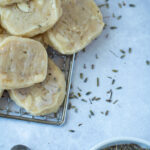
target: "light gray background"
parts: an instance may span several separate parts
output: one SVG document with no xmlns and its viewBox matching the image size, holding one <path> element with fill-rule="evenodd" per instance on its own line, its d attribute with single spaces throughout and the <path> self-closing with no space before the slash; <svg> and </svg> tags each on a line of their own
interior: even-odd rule
<svg viewBox="0 0 150 150">
<path fill-rule="evenodd" d="M 78 91 L 78 86 L 83 90 L 82 94 L 84 98 L 88 100 L 90 97 L 99 96 L 103 99 L 97 102 L 93 102 L 93 104 L 82 102 L 80 99 L 72 100 L 72 104 L 78 108 L 78 113 L 76 113 L 72 110 L 68 111 L 68 118 L 66 124 L 61 127 L 18 121 L 0 118 L 0 150 L 9 150 L 14 144 L 26 144 L 34 150 L 88 150 L 93 146 L 101 141 L 116 137 L 132 137 L 141 138 L 146 140 L 150 140 L 150 66 L 146 65 L 145 61 L 150 59 L 150 13 L 149 9 L 150 5 L 150 0 L 126 0 L 127 6 L 120 8 L 118 6 L 118 0 L 110 0 L 110 9 L 102 8 L 104 18 L 104 22 L 108 24 L 108 26 L 103 32 L 100 37 L 87 47 L 86 53 L 80 52 L 75 63 L 73 75 L 73 90 L 76 94 Z M 117 104 L 113 105 L 104 101 L 109 97 L 105 92 L 112 88 L 113 90 L 113 100 L 120 100 Z M 132 49 L 132 54 L 127 53 L 125 59 L 120 59 L 121 54 L 119 50 L 123 49 L 127 51 L 130 46 Z M 79 77 L 80 72 L 83 72 L 85 77 L 89 78 L 88 82 L 84 83 Z M 111 80 L 106 77 L 111 76 L 116 79 L 116 83 L 112 87 Z M 113 12 L 114 12 L 116 16 L 122 15 L 122 19 L 118 20 L 111 17 Z M 100 77 L 100 88 L 96 87 L 96 76 Z M 99 112 L 108 110 L 110 111 L 109 116 L 104 116 Z M 90 108 L 96 115 L 89 119 L 88 117 Z M 117 30 L 110 30 L 109 26 L 118 26 Z M 87 97 L 84 95 L 88 91 L 92 91 L 92 95 Z M 130 3 L 135 3 L 136 7 L 132 8 L 127 5 Z M 118 69 L 119 73 L 113 73 L 111 69 Z M 97 0 L 98 5 L 105 2 L 102 0 Z M 123 90 L 115 90 L 119 86 L 123 86 Z M 76 131 L 74 134 L 67 131 L 71 129 Z M 91 70 L 91 64 L 95 64 L 95 69 Z M 87 69 L 83 71 L 83 64 L 86 64 Z M 114 56 L 110 51 L 111 50 L 120 57 Z M 99 59 L 95 59 L 95 54 L 98 53 Z M 109 33 L 108 39 L 104 38 L 107 33 Z M 79 123 L 83 123 L 82 127 L 78 127 Z M 111 16 L 108 19 L 107 16 Z"/>
</svg>

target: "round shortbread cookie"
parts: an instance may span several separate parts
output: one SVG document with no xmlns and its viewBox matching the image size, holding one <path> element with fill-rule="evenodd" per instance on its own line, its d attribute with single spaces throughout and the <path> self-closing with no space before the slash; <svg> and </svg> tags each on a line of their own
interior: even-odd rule
<svg viewBox="0 0 150 150">
<path fill-rule="evenodd" d="M 64 99 L 66 91 L 66 85 L 64 75 L 59 68 L 55 65 L 53 61 L 49 58 L 48 61 L 48 70 L 46 80 L 43 82 L 30 87 L 16 90 L 9 90 L 10 97 L 16 102 L 16 104 L 24 108 L 25 110 L 33 115 L 43 115 L 48 114 L 53 112 L 57 112 Z"/>
<path fill-rule="evenodd" d="M 62 15 L 62 11 L 61 4 L 60 0 L 31 0 L 31 1 L 15 4 L 5 7 L 0 7 L 1 23 L 1 24 L 10 34 L 19 36 L 32 37 L 39 34 L 44 32 L 51 28 L 57 21 L 60 17 Z"/>
<path fill-rule="evenodd" d="M 94 39 L 101 33 L 104 25 L 103 20 L 101 13 L 93 0 L 62 0 L 63 15 L 53 28 L 52 28 L 46 32 L 44 41 L 59 52 L 63 54 L 72 54 L 84 48 Z"/>
<path fill-rule="evenodd" d="M 42 82 L 46 78 L 47 70 L 47 54 L 46 50 L 42 45 L 40 42 L 31 39 L 12 36 L 3 35 L 5 36 L 3 37 L 0 36 L 0 85 L 1 89 L 12 89 L 28 87 L 35 84 L 36 83 Z"/>
</svg>

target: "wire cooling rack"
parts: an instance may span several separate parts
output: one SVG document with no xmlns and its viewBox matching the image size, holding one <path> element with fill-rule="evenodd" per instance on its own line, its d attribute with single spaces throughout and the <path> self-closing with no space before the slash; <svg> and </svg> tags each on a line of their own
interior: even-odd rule
<svg viewBox="0 0 150 150">
<path fill-rule="evenodd" d="M 66 95 L 63 103 L 57 113 L 53 113 L 48 115 L 42 116 L 33 116 L 28 113 L 22 108 L 21 108 L 14 103 L 9 97 L 8 93 L 6 92 L 5 91 L 2 98 L 0 98 L 0 117 L 9 118 L 15 119 L 28 121 L 42 123 L 46 124 L 61 125 L 65 122 L 67 107 L 69 95 L 71 80 L 72 73 L 73 69 L 75 55 L 65 56 L 67 55 L 62 55 L 56 52 L 50 48 L 49 47 L 47 51 L 49 56 L 49 57 L 53 59 L 53 60 L 60 68 L 63 72 L 64 72 L 67 84 L 66 89 Z"/>
</svg>

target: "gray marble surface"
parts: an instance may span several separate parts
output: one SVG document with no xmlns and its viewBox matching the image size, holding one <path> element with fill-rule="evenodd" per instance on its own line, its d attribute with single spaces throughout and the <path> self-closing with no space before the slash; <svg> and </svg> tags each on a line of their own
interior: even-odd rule
<svg viewBox="0 0 150 150">
<path fill-rule="evenodd" d="M 118 8 L 118 2 L 123 2 L 118 0 L 109 0 L 110 8 L 108 9 L 104 7 L 101 9 L 104 17 L 104 22 L 108 24 L 108 25 L 99 38 L 96 40 L 86 48 L 86 52 L 79 52 L 76 60 L 74 70 L 72 82 L 74 93 L 78 93 L 78 87 L 82 88 L 82 98 L 70 100 L 72 104 L 78 108 L 78 113 L 75 113 L 73 109 L 68 111 L 67 121 L 64 126 L 59 127 L 28 122 L 0 118 L 0 150 L 9 150 L 14 144 L 24 144 L 29 146 L 33 150 L 88 150 L 97 143 L 116 137 L 134 137 L 143 139 L 149 141 L 150 139 L 150 80 L 150 65 L 146 65 L 146 60 L 150 60 L 150 14 L 149 12 L 150 0 L 125 0 L 127 5 L 122 8 Z M 113 92 L 112 101 L 119 100 L 116 104 L 109 103 L 104 101 L 110 97 L 106 92 L 111 89 Z M 101 101 L 94 101 L 90 104 L 89 99 L 94 96 L 101 97 Z M 80 78 L 80 74 L 82 71 L 84 75 L 84 78 L 88 77 L 87 83 L 84 83 Z M 121 54 L 120 49 L 126 50 L 125 59 L 120 59 Z M 113 12 L 117 16 L 121 15 L 123 17 L 119 20 L 111 17 Z M 100 87 L 96 87 L 96 78 L 100 77 Z M 111 84 L 111 80 L 106 76 L 110 76 L 116 80 L 114 85 Z M 96 114 L 89 119 L 90 110 L 91 110 Z M 117 26 L 117 30 L 111 30 L 109 26 Z M 105 112 L 109 109 L 109 114 L 106 116 L 100 113 Z M 129 7 L 130 3 L 136 4 L 136 8 Z M 93 91 L 91 95 L 87 96 L 84 94 L 89 91 Z M 103 4 L 104 0 L 97 0 L 97 4 Z M 132 54 L 127 53 L 130 46 L 132 49 Z M 89 101 L 86 103 L 80 100 L 84 98 Z M 95 64 L 95 69 L 91 69 L 91 64 Z M 115 89 L 121 85 L 122 90 L 117 90 Z M 112 72 L 113 69 L 118 69 L 117 73 Z M 75 130 L 75 133 L 71 133 L 67 130 Z M 87 69 L 83 69 L 83 64 L 86 64 Z M 96 53 L 99 57 L 99 59 L 95 59 Z M 108 39 L 105 38 L 106 34 L 109 34 Z M 80 123 L 84 124 L 79 127 Z"/>
</svg>

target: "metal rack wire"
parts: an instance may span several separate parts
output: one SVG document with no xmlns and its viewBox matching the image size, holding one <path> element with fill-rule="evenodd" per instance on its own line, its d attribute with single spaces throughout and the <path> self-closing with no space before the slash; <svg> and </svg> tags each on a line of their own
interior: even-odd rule
<svg viewBox="0 0 150 150">
<path fill-rule="evenodd" d="M 75 55 L 65 56 L 67 55 L 62 55 L 56 52 L 50 48 L 47 50 L 49 57 L 53 59 L 55 63 L 59 66 L 62 71 L 64 72 L 67 84 L 66 91 L 66 95 L 64 101 L 62 105 L 57 113 L 53 113 L 45 116 L 33 116 L 28 113 L 22 108 L 21 108 L 14 103 L 9 97 L 8 93 L 6 92 L 4 93 L 2 98 L 0 98 L 0 117 L 9 118 L 15 119 L 28 121 L 42 123 L 46 124 L 61 125 L 65 122 L 67 107 L 69 95 L 71 80 L 72 73 L 73 69 Z"/>
</svg>

